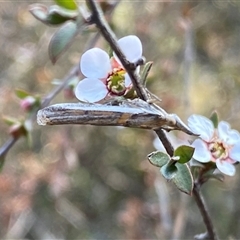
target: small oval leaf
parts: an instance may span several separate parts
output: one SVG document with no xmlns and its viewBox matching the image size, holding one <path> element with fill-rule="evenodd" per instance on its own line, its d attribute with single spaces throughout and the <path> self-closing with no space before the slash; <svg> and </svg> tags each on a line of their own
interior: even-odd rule
<svg viewBox="0 0 240 240">
<path fill-rule="evenodd" d="M 33 4 L 29 6 L 29 12 L 37 19 L 43 22 L 45 22 L 47 18 L 48 13 L 48 9 L 45 5 L 41 4 Z"/>
<path fill-rule="evenodd" d="M 27 92 L 24 90 L 20 89 L 16 89 L 15 92 L 16 96 L 21 99 L 23 99 L 31 95 L 31 94 Z"/>
<path fill-rule="evenodd" d="M 77 26 L 75 22 L 69 21 L 60 28 L 53 36 L 50 42 L 49 47 L 49 56 L 53 64 L 56 63 L 56 62 L 61 54 L 65 51 L 72 41 L 77 34 Z"/>
<path fill-rule="evenodd" d="M 179 190 L 185 193 L 190 195 L 192 194 L 193 184 L 193 178 L 189 168 L 187 164 L 182 164 L 176 163 L 175 166 L 176 166 L 178 170 L 176 174 L 173 178 L 172 180 L 173 182 Z"/>
<path fill-rule="evenodd" d="M 159 151 L 154 151 L 156 152 L 153 152 L 148 155 L 148 160 L 151 161 L 149 162 L 155 166 L 160 167 L 161 167 L 168 163 L 170 160 L 170 159 L 169 155 L 163 152 Z"/>
<path fill-rule="evenodd" d="M 78 9 L 78 6 L 74 0 L 55 0 L 55 1 L 58 5 L 62 7 L 70 10 L 74 10 Z"/>
<path fill-rule="evenodd" d="M 214 126 L 214 128 L 217 128 L 218 126 L 219 118 L 218 117 L 218 113 L 215 111 L 213 111 L 210 117 L 210 119 L 212 122 Z"/>
<path fill-rule="evenodd" d="M 175 164 L 170 165 L 166 164 L 167 165 L 162 166 L 160 171 L 162 175 L 166 180 L 170 180 L 174 178 L 174 177 L 177 173 L 178 170 L 176 166 L 175 165 Z"/>
<path fill-rule="evenodd" d="M 60 7 L 55 5 L 56 6 L 51 6 L 49 9 L 47 19 L 45 20 L 47 24 L 52 25 L 58 25 L 70 20 L 76 20 L 77 16 L 78 16 L 78 12 L 76 11 L 72 11 L 65 9 L 64 9 Z"/>
<path fill-rule="evenodd" d="M 183 145 L 179 147 L 174 151 L 174 156 L 178 156 L 179 158 L 178 163 L 184 164 L 185 163 L 189 162 L 192 158 L 195 149 L 193 147 L 185 145 Z"/>
<path fill-rule="evenodd" d="M 77 17 L 79 13 L 78 11 L 74 11 L 62 8 L 56 5 L 50 6 L 48 9 L 45 5 L 39 4 L 34 4 L 30 6 L 29 10 L 35 18 L 47 25 L 51 26 L 55 26 L 63 23 L 69 20 L 75 20 Z"/>
<path fill-rule="evenodd" d="M 19 124 L 19 120 L 15 118 L 6 116 L 3 116 L 3 120 L 7 125 L 12 126 L 16 124 Z"/>
</svg>

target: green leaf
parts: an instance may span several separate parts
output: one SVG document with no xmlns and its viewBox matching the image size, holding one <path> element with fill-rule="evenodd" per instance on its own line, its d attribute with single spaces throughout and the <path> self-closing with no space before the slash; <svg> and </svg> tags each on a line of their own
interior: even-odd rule
<svg viewBox="0 0 240 240">
<path fill-rule="evenodd" d="M 187 164 L 183 164 L 177 163 L 174 165 L 176 166 L 178 170 L 176 174 L 173 178 L 172 181 L 176 186 L 179 190 L 185 193 L 190 195 L 192 194 L 193 184 L 193 178 L 189 168 Z"/>
<path fill-rule="evenodd" d="M 66 50 L 78 32 L 77 30 L 78 30 L 77 26 L 75 22 L 69 21 L 60 28 L 53 36 L 50 42 L 49 47 L 49 56 L 53 64 L 56 63 L 56 62 L 61 54 Z"/>
<path fill-rule="evenodd" d="M 46 24 L 47 23 L 51 25 L 58 25 L 63 23 L 69 20 L 76 20 L 77 16 L 78 16 L 78 12 L 76 11 L 72 11 L 58 7 L 59 6 L 51 6 L 49 9 L 48 15 L 46 20 Z"/>
<path fill-rule="evenodd" d="M 15 92 L 16 96 L 21 99 L 23 99 L 31 95 L 31 94 L 27 92 L 24 90 L 20 89 L 16 89 Z"/>
<path fill-rule="evenodd" d="M 142 71 L 141 74 L 141 82 L 143 86 L 146 86 L 147 77 L 150 71 L 153 64 L 153 62 L 147 62 L 144 66 Z"/>
<path fill-rule="evenodd" d="M 4 116 L 3 119 L 6 124 L 10 126 L 17 124 L 19 124 L 19 120 L 15 118 L 11 117 Z"/>
<path fill-rule="evenodd" d="M 160 171 L 162 175 L 166 180 L 170 180 L 173 179 L 173 178 L 177 173 L 178 170 L 176 166 L 174 165 L 176 164 L 170 164 L 172 165 L 165 164 L 167 165 L 162 166 L 160 170 Z"/>
<path fill-rule="evenodd" d="M 147 157 L 151 164 L 155 165 L 153 166 L 161 167 L 168 163 L 170 160 L 170 159 L 169 155 L 163 152 L 159 151 L 157 151 L 150 153 Z"/>
<path fill-rule="evenodd" d="M 215 111 L 213 111 L 210 117 L 210 119 L 212 122 L 215 128 L 219 127 L 218 126 L 219 118 L 218 117 L 218 113 Z"/>
<path fill-rule="evenodd" d="M 72 10 L 77 10 L 78 8 L 78 6 L 74 0 L 55 0 L 56 3 L 60 6 L 67 9 Z"/>
<path fill-rule="evenodd" d="M 31 5 L 29 10 L 35 18 L 47 25 L 54 26 L 61 24 L 69 20 L 76 20 L 77 17 L 79 13 L 76 11 L 74 11 L 62 8 L 56 5 L 48 7 L 50 8 L 48 9 L 45 5 L 39 4 L 35 4 Z"/>
<path fill-rule="evenodd" d="M 174 156 L 177 156 L 181 158 L 176 162 L 183 164 L 186 163 L 190 161 L 194 153 L 194 149 L 195 150 L 193 147 L 185 145 L 183 145 L 179 147 L 174 151 Z"/>
</svg>

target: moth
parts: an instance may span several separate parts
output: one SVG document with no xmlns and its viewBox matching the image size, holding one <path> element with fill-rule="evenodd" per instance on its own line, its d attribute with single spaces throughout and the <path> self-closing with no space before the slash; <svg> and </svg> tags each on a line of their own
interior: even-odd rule
<svg viewBox="0 0 240 240">
<path fill-rule="evenodd" d="M 101 104 L 85 103 L 62 103 L 49 106 L 38 111 L 37 118 L 38 125 L 51 125 L 74 124 L 86 125 L 107 126 L 119 126 L 135 128 L 150 129 L 155 130 L 161 128 L 168 131 L 175 130 L 180 130 L 190 135 L 194 135 L 191 131 L 176 114 L 169 114 L 159 106 L 147 102 L 140 99 L 136 99 L 132 100 L 124 100 Z"/>
</svg>

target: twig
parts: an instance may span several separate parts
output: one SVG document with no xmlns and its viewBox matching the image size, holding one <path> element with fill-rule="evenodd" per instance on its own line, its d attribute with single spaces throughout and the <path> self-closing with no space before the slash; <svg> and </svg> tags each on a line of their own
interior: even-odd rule
<svg viewBox="0 0 240 240">
<path fill-rule="evenodd" d="M 52 100 L 60 93 L 73 77 L 79 73 L 79 66 L 78 64 L 72 68 L 66 75 L 63 79 L 61 84 L 56 87 L 45 97 L 43 99 L 41 103 L 41 106 L 37 109 L 30 115 L 28 120 L 31 120 L 29 121 L 34 122 L 36 119 L 37 111 L 49 105 Z M 1 167 L 4 162 L 5 157 L 8 152 L 14 145 L 17 141 L 19 138 L 20 137 L 13 138 L 15 137 L 10 137 L 0 149 L 0 165 Z M 86 46 L 85 48 L 86 50 L 94 46 L 100 36 L 100 34 L 98 33 L 96 33 L 91 40 Z"/>
<path fill-rule="evenodd" d="M 123 66 L 127 72 L 132 81 L 133 86 L 139 98 L 145 101 L 149 100 L 148 99 L 148 94 L 145 88 L 141 85 L 139 76 L 138 75 L 135 70 L 136 70 L 136 64 L 128 61 L 118 45 L 116 36 L 109 26 L 105 19 L 102 11 L 98 4 L 93 0 L 87 0 L 89 6 L 92 12 L 91 21 L 96 24 L 105 39 L 109 44 L 121 62 Z M 159 138 L 162 142 L 166 150 L 170 156 L 173 156 L 173 148 L 165 133 L 162 129 L 157 129 L 159 130 L 155 130 L 155 131 Z"/>
<path fill-rule="evenodd" d="M 3 165 L 5 160 L 5 157 L 8 152 L 18 139 L 19 138 L 10 137 L 4 144 L 0 149 L 0 170 Z"/>
<path fill-rule="evenodd" d="M 133 86 L 139 98 L 145 101 L 149 100 L 148 99 L 148 95 L 146 89 L 141 85 L 139 77 L 136 73 L 134 66 L 134 63 L 129 62 L 121 50 L 118 45 L 116 36 L 110 28 L 104 17 L 101 9 L 97 3 L 93 0 L 87 0 L 87 1 L 92 12 L 91 21 L 96 24 L 96 25 L 119 59 L 130 77 L 132 81 Z M 207 228 L 208 234 L 210 239 L 216 240 L 218 239 L 214 230 L 210 217 L 207 212 L 205 204 L 199 190 L 195 184 L 194 186 L 193 193 L 195 197 L 198 206 L 201 212 L 205 224 Z M 159 138 L 162 142 L 167 152 L 171 156 L 173 156 L 174 150 L 172 145 L 168 139 L 165 133 L 162 129 L 155 130 L 155 131 Z M 186 64 L 187 71 L 189 71 L 188 60 Z M 189 76 L 185 72 L 185 77 L 187 80 Z M 186 56 L 189 54 L 186 50 Z"/>
<path fill-rule="evenodd" d="M 218 240 L 219 239 L 214 228 L 213 224 L 207 209 L 206 204 L 202 195 L 200 191 L 200 187 L 196 182 L 194 185 L 193 191 L 193 195 L 195 198 L 195 200 L 202 216 L 204 223 L 207 229 L 207 235 L 208 239 L 214 240 Z"/>
<path fill-rule="evenodd" d="M 36 115 L 38 110 L 49 105 L 49 104 L 53 99 L 68 83 L 72 78 L 72 77 L 78 73 L 79 69 L 78 65 L 72 68 L 72 69 L 66 76 L 63 80 L 62 83 L 52 90 L 42 101 L 41 106 L 32 113 L 29 118 L 30 121 L 33 122 L 36 120 Z M 16 137 L 10 137 L 0 149 L 0 161 L 5 161 L 4 160 L 4 158 L 7 153 L 14 145 L 20 137 L 18 136 Z M 1 162 L 0 163 L 1 166 Z"/>
<path fill-rule="evenodd" d="M 126 58 L 126 57 L 118 46 L 117 39 L 114 33 L 109 26 L 105 19 L 102 11 L 98 4 L 95 1 L 91 0 L 87 0 L 92 11 L 92 14 L 91 21 L 96 24 L 100 31 L 115 53 L 121 62 L 123 66 L 129 75 L 132 81 L 132 83 L 135 89 L 137 94 L 141 99 L 147 101 L 148 97 L 146 90 L 141 86 L 139 77 L 136 73 L 135 71 L 136 67 L 134 63 L 129 62 Z"/>
</svg>

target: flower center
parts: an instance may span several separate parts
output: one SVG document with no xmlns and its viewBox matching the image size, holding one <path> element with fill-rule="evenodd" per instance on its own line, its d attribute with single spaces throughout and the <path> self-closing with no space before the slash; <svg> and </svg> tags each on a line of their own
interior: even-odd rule
<svg viewBox="0 0 240 240">
<path fill-rule="evenodd" d="M 126 90 L 125 81 L 125 76 L 124 76 L 126 72 L 123 68 L 114 68 L 111 74 L 110 73 L 107 79 L 107 87 L 110 92 L 117 95 L 122 95 L 124 94 Z"/>
<path fill-rule="evenodd" d="M 212 141 L 209 145 L 209 149 L 212 155 L 215 159 L 218 159 L 222 160 L 227 158 L 228 157 L 228 153 L 227 149 L 224 145 L 220 140 L 216 140 Z"/>
</svg>

